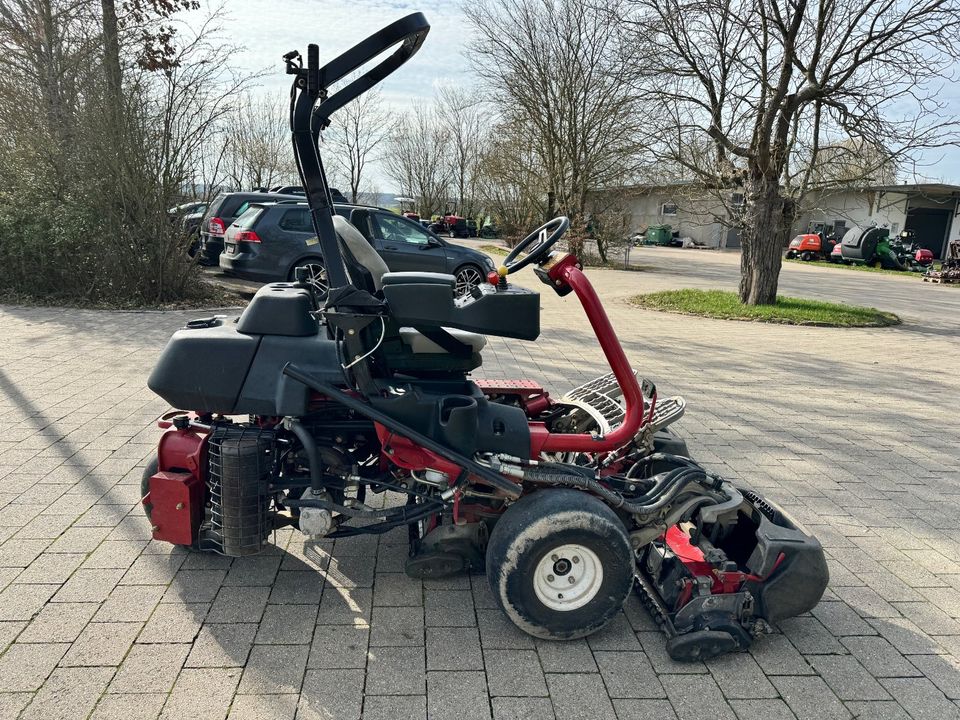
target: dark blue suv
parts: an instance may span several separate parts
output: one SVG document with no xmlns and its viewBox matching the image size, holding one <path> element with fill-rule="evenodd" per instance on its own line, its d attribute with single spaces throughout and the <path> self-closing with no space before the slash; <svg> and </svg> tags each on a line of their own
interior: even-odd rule
<svg viewBox="0 0 960 720">
<path fill-rule="evenodd" d="M 224 249 L 218 260 L 224 274 L 261 282 L 285 281 L 293 279 L 296 267 L 307 267 L 316 280 L 325 284 L 325 274 L 321 249 L 312 226 L 308 205 L 303 202 L 252 203 L 226 230 Z M 379 253 L 392 272 L 413 271 L 447 273 L 455 276 L 457 295 L 469 292 L 470 288 L 484 281 L 488 273 L 495 269 L 494 262 L 484 253 L 444 241 L 418 223 L 382 208 L 335 203 L 335 212 L 350 221 Z"/>
</svg>

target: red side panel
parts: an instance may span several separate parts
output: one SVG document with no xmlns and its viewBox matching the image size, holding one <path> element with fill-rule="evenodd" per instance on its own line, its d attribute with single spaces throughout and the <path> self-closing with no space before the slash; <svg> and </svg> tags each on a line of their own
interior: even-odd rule
<svg viewBox="0 0 960 720">
<path fill-rule="evenodd" d="M 149 480 L 149 493 L 145 499 L 152 506 L 151 515 L 154 539 L 181 545 L 191 545 L 197 535 L 203 515 L 204 496 L 205 486 L 203 481 L 189 472 L 158 471 Z"/>
<path fill-rule="evenodd" d="M 143 504 L 151 506 L 151 517 L 154 539 L 181 545 L 190 545 L 195 542 L 203 518 L 206 498 L 206 454 L 209 435 L 205 429 L 190 426 L 177 428 L 171 421 L 160 439 L 158 447 L 158 471 L 149 479 L 149 491 L 143 499 Z"/>
</svg>

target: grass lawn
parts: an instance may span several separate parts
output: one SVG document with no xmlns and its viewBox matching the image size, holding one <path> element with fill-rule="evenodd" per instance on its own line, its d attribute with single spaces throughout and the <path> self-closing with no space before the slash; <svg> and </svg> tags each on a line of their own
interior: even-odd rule
<svg viewBox="0 0 960 720">
<path fill-rule="evenodd" d="M 848 265 L 840 263 L 836 263 L 819 261 L 804 261 L 798 258 L 792 259 L 784 258 L 784 262 L 818 268 L 823 267 L 845 270 L 864 272 L 880 273 L 902 277 L 919 277 L 924 274 L 920 272 L 902 271 L 886 269 L 879 266 L 875 267 L 870 267 L 864 264 L 854 264 Z M 940 262 L 934 263 L 934 269 L 939 268 Z"/>
<path fill-rule="evenodd" d="M 896 315 L 874 309 L 799 298 L 779 297 L 776 305 L 764 306 L 749 306 L 740 304 L 737 293 L 717 290 L 682 289 L 645 294 L 632 297 L 630 302 L 643 308 L 723 319 L 829 327 L 873 327 L 899 324 L 900 320 Z"/>
</svg>

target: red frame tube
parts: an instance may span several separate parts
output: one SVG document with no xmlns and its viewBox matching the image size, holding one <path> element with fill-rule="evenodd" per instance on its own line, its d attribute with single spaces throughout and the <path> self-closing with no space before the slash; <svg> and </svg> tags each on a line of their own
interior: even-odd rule
<svg viewBox="0 0 960 720">
<path fill-rule="evenodd" d="M 552 277 L 573 289 L 581 303 L 607 360 L 622 390 L 626 408 L 625 418 L 622 424 L 605 436 L 596 436 L 585 434 L 550 433 L 542 423 L 530 423 L 531 447 L 534 458 L 542 452 L 605 452 L 617 449 L 633 439 L 643 423 L 644 415 L 644 400 L 640 385 L 622 348 L 600 300 L 588 278 L 575 263 L 562 263 L 556 269 L 556 277 Z"/>
</svg>

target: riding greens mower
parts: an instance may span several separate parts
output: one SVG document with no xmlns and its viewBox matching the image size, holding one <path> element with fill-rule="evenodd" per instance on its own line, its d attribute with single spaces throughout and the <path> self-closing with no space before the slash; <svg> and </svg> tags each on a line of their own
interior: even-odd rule
<svg viewBox="0 0 960 720">
<path fill-rule="evenodd" d="M 149 387 L 178 410 L 164 416 L 157 457 L 144 472 L 143 502 L 155 539 L 234 557 L 262 552 L 274 530 L 290 525 L 310 541 L 396 531 L 410 536 L 406 572 L 415 579 L 484 571 L 497 603 L 518 627 L 537 638 L 566 639 L 587 636 L 610 622 L 635 587 L 668 637 L 669 654 L 678 659 L 704 658 L 745 647 L 771 623 L 812 609 L 826 588 L 827 570 L 822 549 L 787 513 L 752 490 L 735 485 L 696 463 L 669 426 L 683 415 L 684 400 L 659 395 L 653 382 L 636 377 L 579 259 L 556 249 L 570 222 L 562 216 L 549 221 L 518 244 L 488 281 L 457 300 L 452 276 L 423 272 L 390 272 L 362 234 L 334 212 L 318 146 L 318 136 L 334 112 L 400 67 L 418 50 L 430 27 L 418 12 L 383 29 L 321 67 L 317 45 L 309 45 L 305 64 L 297 51 L 284 56 L 292 77 L 291 120 L 294 150 L 329 278 L 329 292 L 313 286 L 308 276 L 263 287 L 236 320 L 212 316 L 190 322 L 170 339 L 149 379 Z M 515 342 L 536 340 L 540 332 L 540 294 L 509 281 L 528 265 L 559 296 L 576 295 L 613 372 L 556 399 L 535 381 L 473 381 L 488 334 Z M 329 89 L 392 47 L 394 52 L 335 91 Z"/>
</svg>

